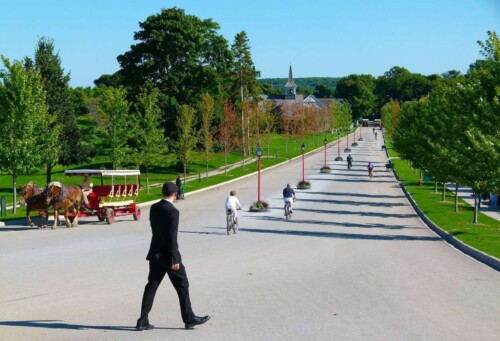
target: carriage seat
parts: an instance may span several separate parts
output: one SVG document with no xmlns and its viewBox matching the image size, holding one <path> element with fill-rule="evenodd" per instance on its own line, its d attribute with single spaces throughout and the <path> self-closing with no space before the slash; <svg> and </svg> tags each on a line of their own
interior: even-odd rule
<svg viewBox="0 0 500 341">
<path fill-rule="evenodd" d="M 110 192 L 111 192 L 112 186 L 110 185 L 104 185 L 102 186 L 94 186 L 91 194 L 93 194 L 97 197 L 104 197 L 109 196 Z"/>
</svg>

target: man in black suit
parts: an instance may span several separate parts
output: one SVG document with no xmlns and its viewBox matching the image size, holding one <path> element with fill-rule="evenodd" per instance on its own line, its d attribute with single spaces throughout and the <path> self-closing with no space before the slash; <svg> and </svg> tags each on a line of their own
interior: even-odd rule
<svg viewBox="0 0 500 341">
<path fill-rule="evenodd" d="M 152 231 L 152 237 L 149 251 L 146 258 L 149 262 L 149 270 L 148 282 L 145 287 L 141 309 L 141 315 L 137 322 L 136 329 L 140 331 L 153 329 L 155 327 L 149 323 L 148 315 L 152 308 L 154 297 L 159 285 L 166 274 L 167 274 L 178 295 L 180 304 L 182 318 L 186 329 L 190 329 L 197 325 L 201 325 L 210 319 L 210 316 L 197 317 L 192 310 L 189 295 L 189 284 L 186 272 L 179 253 L 177 239 L 179 220 L 179 212 L 172 203 L 177 193 L 178 187 L 172 182 L 163 183 L 162 191 L 163 199 L 159 202 L 152 205 L 150 211 L 150 220 Z"/>
</svg>

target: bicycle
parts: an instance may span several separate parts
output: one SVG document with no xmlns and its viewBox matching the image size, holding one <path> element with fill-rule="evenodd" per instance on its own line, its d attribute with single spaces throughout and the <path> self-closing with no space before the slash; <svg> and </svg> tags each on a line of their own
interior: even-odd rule
<svg viewBox="0 0 500 341">
<path fill-rule="evenodd" d="M 233 230 L 233 233 L 236 234 L 238 230 L 238 227 L 233 211 L 229 209 L 227 210 L 226 211 L 226 218 L 227 234 L 229 235 L 231 230 Z"/>
<path fill-rule="evenodd" d="M 291 219 L 292 215 L 291 202 L 285 202 L 284 210 L 285 212 L 285 217 L 287 221 Z M 295 201 L 295 199 L 292 200 Z"/>
</svg>

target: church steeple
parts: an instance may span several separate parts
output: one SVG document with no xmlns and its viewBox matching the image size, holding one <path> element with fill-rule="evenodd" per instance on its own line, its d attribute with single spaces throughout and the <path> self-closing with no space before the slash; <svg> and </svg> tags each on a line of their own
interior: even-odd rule
<svg viewBox="0 0 500 341">
<path fill-rule="evenodd" d="M 290 64 L 289 71 L 289 73 L 288 80 L 284 87 L 285 89 L 285 95 L 286 99 L 295 99 L 296 92 L 297 86 L 293 80 L 292 72 L 292 68 Z"/>
</svg>

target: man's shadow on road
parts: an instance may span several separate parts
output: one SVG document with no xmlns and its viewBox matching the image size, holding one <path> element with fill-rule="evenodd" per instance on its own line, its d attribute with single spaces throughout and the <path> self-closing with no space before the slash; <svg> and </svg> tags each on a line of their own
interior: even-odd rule
<svg viewBox="0 0 500 341">
<path fill-rule="evenodd" d="M 26 327 L 35 328 L 59 329 L 80 330 L 101 330 L 124 331 L 132 331 L 136 332 L 135 327 L 123 326 L 107 326 L 85 325 L 64 323 L 59 320 L 26 320 L 24 321 L 0 321 L 0 326 Z M 183 328 L 164 328 L 155 326 L 155 329 L 185 329 Z"/>
</svg>

